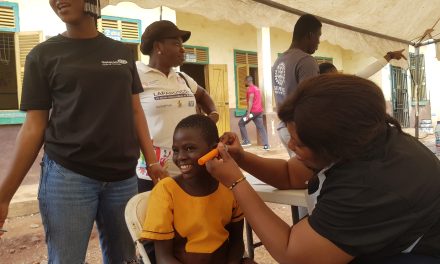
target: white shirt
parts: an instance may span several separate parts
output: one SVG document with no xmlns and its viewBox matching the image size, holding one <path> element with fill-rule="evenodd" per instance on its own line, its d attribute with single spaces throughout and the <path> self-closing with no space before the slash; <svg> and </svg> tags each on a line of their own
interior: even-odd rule
<svg viewBox="0 0 440 264">
<path fill-rule="evenodd" d="M 159 147 L 172 148 L 173 135 L 175 127 L 183 118 L 196 113 L 196 102 L 194 94 L 196 93 L 198 85 L 193 79 L 186 74 L 182 73 L 185 77 L 184 79 L 171 68 L 169 75 L 167 76 L 158 70 L 150 67 L 138 61 L 136 64 L 141 82 L 145 91 L 139 95 L 142 106 L 148 123 L 150 135 L 153 141 L 153 145 Z M 188 82 L 187 86 L 185 79 Z"/>
<path fill-rule="evenodd" d="M 360 72 L 356 73 L 356 76 L 364 78 L 369 78 L 388 64 L 388 61 L 384 58 L 382 58 L 376 61 L 377 62 L 372 63 L 362 70 Z"/>
</svg>

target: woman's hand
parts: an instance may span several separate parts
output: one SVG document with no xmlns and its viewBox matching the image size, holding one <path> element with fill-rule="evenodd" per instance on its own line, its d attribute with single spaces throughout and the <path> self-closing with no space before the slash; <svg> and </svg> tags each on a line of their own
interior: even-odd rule
<svg viewBox="0 0 440 264">
<path fill-rule="evenodd" d="M 206 163 L 206 167 L 209 173 L 226 187 L 230 187 L 235 182 L 243 176 L 241 171 L 237 164 L 234 160 L 228 153 L 224 144 L 223 143 L 219 143 L 217 148 L 219 152 L 220 158 L 210 160 Z M 228 149 L 229 151 L 229 146 Z"/>
<path fill-rule="evenodd" d="M 227 145 L 227 151 L 238 164 L 240 160 L 241 160 L 244 154 L 244 150 L 241 145 L 238 137 L 236 133 L 232 132 L 225 132 L 220 138 L 220 142 L 221 142 L 226 145 Z"/>
<path fill-rule="evenodd" d="M 168 177 L 169 175 L 169 174 L 166 169 L 165 169 L 158 163 L 156 164 L 151 165 L 153 166 L 147 166 L 147 170 L 148 174 L 151 178 L 152 179 L 154 184 L 155 184 L 162 179 Z"/>
</svg>

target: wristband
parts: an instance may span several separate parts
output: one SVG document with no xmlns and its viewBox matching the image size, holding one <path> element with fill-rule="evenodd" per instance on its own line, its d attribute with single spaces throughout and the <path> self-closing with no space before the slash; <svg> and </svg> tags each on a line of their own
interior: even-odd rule
<svg viewBox="0 0 440 264">
<path fill-rule="evenodd" d="M 147 165 L 147 168 L 150 168 L 156 165 L 160 165 L 160 162 L 154 162 L 152 163 Z"/>
<path fill-rule="evenodd" d="M 228 186 L 229 190 L 231 190 L 239 183 L 245 180 L 246 178 L 247 177 L 243 176 L 237 180 L 229 187 Z"/>
<path fill-rule="evenodd" d="M 219 115 L 220 114 L 216 111 L 212 111 L 207 115 L 215 114 Z"/>
</svg>

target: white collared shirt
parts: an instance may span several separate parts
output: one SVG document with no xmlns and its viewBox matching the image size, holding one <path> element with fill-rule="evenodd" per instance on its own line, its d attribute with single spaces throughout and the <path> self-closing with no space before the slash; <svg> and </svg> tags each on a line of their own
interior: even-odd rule
<svg viewBox="0 0 440 264">
<path fill-rule="evenodd" d="M 171 148 L 173 139 L 172 140 L 175 127 L 183 118 L 196 113 L 196 102 L 194 94 L 196 93 L 198 85 L 193 79 L 186 74 L 182 73 L 185 77 L 184 79 L 171 68 L 169 75 L 167 76 L 158 70 L 150 67 L 138 61 L 136 64 L 141 82 L 144 90 L 139 96 L 148 123 L 150 135 L 153 141 L 153 146 Z M 188 83 L 186 85 L 185 78 Z"/>
</svg>

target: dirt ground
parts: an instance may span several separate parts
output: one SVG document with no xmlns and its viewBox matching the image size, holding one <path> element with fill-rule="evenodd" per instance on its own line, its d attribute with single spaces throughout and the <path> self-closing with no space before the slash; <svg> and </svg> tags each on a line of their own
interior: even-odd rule
<svg viewBox="0 0 440 264">
<path fill-rule="evenodd" d="M 5 264 L 47 264 L 47 248 L 45 242 L 44 231 L 39 214 L 8 219 L 4 227 L 9 231 L 0 238 L 0 263 Z M 86 263 L 91 264 L 97 264 L 102 263 L 102 261 L 97 230 L 94 229 L 91 236 L 86 257 Z M 271 264 L 276 262 L 268 253 L 264 247 L 260 247 L 255 250 L 255 261 L 261 264 Z M 276 204 L 268 204 L 276 214 L 283 218 L 286 222 L 291 223 L 290 207 Z M 254 236 L 254 242 L 258 241 L 258 237 Z"/>
</svg>

